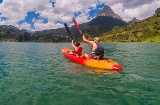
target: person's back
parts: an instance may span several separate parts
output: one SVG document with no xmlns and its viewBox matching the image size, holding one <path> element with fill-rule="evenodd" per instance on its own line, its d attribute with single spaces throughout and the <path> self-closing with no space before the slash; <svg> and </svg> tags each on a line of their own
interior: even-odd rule
<svg viewBox="0 0 160 105">
<path fill-rule="evenodd" d="M 104 49 L 102 45 L 98 42 L 96 42 L 97 46 L 96 50 L 95 48 L 95 53 L 97 56 L 100 55 L 104 55 Z"/>
<path fill-rule="evenodd" d="M 83 38 L 84 42 L 85 42 L 92 45 L 92 47 L 91 54 L 92 58 L 96 58 L 98 56 L 102 56 L 103 59 L 104 54 L 104 50 L 103 46 L 99 43 L 99 38 L 97 37 L 95 37 L 93 41 L 90 41 L 86 39 L 84 35 L 83 34 Z"/>
</svg>

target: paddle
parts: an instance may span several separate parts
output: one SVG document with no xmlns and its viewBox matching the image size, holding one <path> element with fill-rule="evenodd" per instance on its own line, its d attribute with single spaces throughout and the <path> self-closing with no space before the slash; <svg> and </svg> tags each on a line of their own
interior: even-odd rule
<svg viewBox="0 0 160 105">
<path fill-rule="evenodd" d="M 81 31 L 79 26 L 74 17 L 73 18 L 72 20 L 74 24 L 79 31 L 81 35 L 83 35 L 82 31 Z M 87 42 L 88 47 L 90 48 L 89 44 Z"/>
<path fill-rule="evenodd" d="M 66 29 L 70 35 L 72 39 L 73 39 L 73 38 L 69 29 L 66 23 L 64 23 L 64 25 Z"/>
<path fill-rule="evenodd" d="M 81 31 L 79 26 L 74 17 L 73 18 L 72 20 L 74 24 L 79 31 L 81 35 L 83 35 L 82 31 Z"/>
</svg>

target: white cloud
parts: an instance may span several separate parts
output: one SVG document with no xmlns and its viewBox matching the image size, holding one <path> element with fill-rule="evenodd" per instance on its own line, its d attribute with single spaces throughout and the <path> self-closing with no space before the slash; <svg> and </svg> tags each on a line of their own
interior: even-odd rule
<svg viewBox="0 0 160 105">
<path fill-rule="evenodd" d="M 136 17 L 136 18 L 141 20 L 147 18 L 145 17 L 149 17 L 151 16 L 155 13 L 156 7 L 157 9 L 160 5 L 160 1 L 155 1 L 157 2 L 153 2 L 150 4 L 145 4 L 140 6 L 136 8 L 124 8 L 124 4 L 122 3 L 118 3 L 111 6 L 111 7 L 115 13 L 119 14 L 125 21 L 128 21 L 135 17 Z"/>
<path fill-rule="evenodd" d="M 34 27 L 35 25 L 36 30 L 43 30 L 50 29 L 54 29 L 54 26 L 56 26 L 56 28 L 62 28 L 63 26 L 63 24 L 55 23 L 51 22 L 45 23 L 43 23 L 43 20 L 39 19 L 40 20 L 36 20 L 34 23 Z"/>
<path fill-rule="evenodd" d="M 19 27 L 21 29 L 25 29 L 30 30 L 31 25 L 25 22 L 24 23 L 19 26 L 20 25 L 16 26 Z"/>
<path fill-rule="evenodd" d="M 0 22 L 0 24 L 11 24 L 16 25 L 19 21 L 24 20 L 27 15 L 28 12 L 36 11 L 34 12 L 39 13 L 41 18 L 43 18 L 48 19 L 48 23 L 44 24 L 44 23 L 37 20 L 35 24 L 35 28 L 40 30 L 50 28 L 58 28 L 61 26 L 62 28 L 62 25 L 54 23 L 56 21 L 67 22 L 71 22 L 74 15 L 73 14 L 77 12 L 81 12 L 80 17 L 81 17 L 81 22 L 83 22 L 82 20 L 86 20 L 84 22 L 89 21 L 87 20 L 88 16 L 88 12 L 91 10 L 88 8 L 96 8 L 96 4 L 97 0 L 88 1 L 84 0 L 69 0 L 71 1 L 63 0 L 48 0 L 50 1 L 44 0 L 19 0 L 21 1 L 13 0 L 4 0 L 2 4 L 0 4 L 0 9 L 2 14 L 1 17 L 6 17 L 7 19 L 7 21 Z M 54 8 L 53 8 L 51 3 L 49 2 L 55 2 Z M 19 26 L 22 27 L 23 25 Z M 51 25 L 52 24 L 54 25 Z"/>
<path fill-rule="evenodd" d="M 111 6 L 111 7 L 115 13 L 119 15 L 123 20 L 127 21 L 132 19 L 132 16 L 128 15 L 128 12 L 127 14 L 125 13 L 126 9 L 125 11 L 124 7 L 122 3 L 118 3 Z"/>
<path fill-rule="evenodd" d="M 46 17 L 45 16 L 45 15 L 43 16 L 43 12 L 47 11 L 54 8 L 52 6 L 49 2 L 50 1 L 44 0 L 19 0 L 21 1 L 15 0 L 4 0 L 2 4 L 0 4 L 0 10 L 1 10 L 0 12 L 2 13 L 1 17 L 5 17 L 8 19 L 4 21 L 1 21 L 0 24 L 4 24 L 8 25 L 11 24 L 17 26 L 18 22 L 24 20 L 27 15 L 28 12 L 30 12 L 34 11 L 39 12 L 41 17 Z M 18 27 L 23 28 L 26 24 L 25 22 L 24 25 L 21 25 Z"/>
<path fill-rule="evenodd" d="M 0 9 L 3 17 L 5 17 L 9 20 L 14 20 L 14 22 L 18 22 L 20 20 L 24 19 L 24 17 L 25 17 L 27 12 L 33 10 L 30 6 L 27 6 L 28 3 L 21 0 L 22 1 L 12 0 L 4 0 L 2 4 L 0 5 Z"/>
<path fill-rule="evenodd" d="M 0 20 L 0 24 L 12 25 L 17 26 L 19 21 L 23 21 L 27 15 L 28 12 L 32 12 L 34 11 L 39 14 L 39 18 L 37 21 L 34 17 L 32 20 L 36 29 L 36 30 L 53 29 L 57 28 L 64 27 L 63 24 L 57 23 L 55 22 L 72 22 L 72 18 L 74 15 L 74 13 L 80 13 L 76 18 L 77 22 L 80 24 L 89 21 L 88 18 L 93 18 L 95 17 L 90 17 L 88 13 L 89 13 L 91 9 L 95 9 L 97 5 L 97 4 L 101 4 L 103 3 L 111 7 L 115 13 L 119 14 L 124 20 L 129 20 L 134 17 L 138 18 L 139 19 L 143 19 L 149 16 L 153 15 L 154 11 L 158 8 L 160 4 L 160 0 L 136 0 L 132 1 L 128 0 L 3 0 L 2 4 L 0 4 L 0 13 L 0 18 L 3 17 L 7 18 L 7 20 Z M 30 26 L 28 23 L 24 23 L 18 27 L 23 28 L 25 28 L 25 26 L 28 30 Z M 42 18 L 47 19 L 49 23 L 45 23 L 41 20 Z M 51 3 L 49 2 L 55 2 L 53 8 Z"/>
<path fill-rule="evenodd" d="M 88 8 L 93 7 L 91 8 L 96 8 L 96 2 L 97 0 L 88 1 L 84 0 L 69 0 L 71 1 L 63 0 L 56 0 L 54 8 L 48 8 L 42 11 L 37 10 L 37 11 L 40 15 L 41 17 L 46 18 L 47 18 L 49 23 L 53 23 L 52 27 L 53 29 L 56 28 L 64 27 L 58 23 L 54 23 L 55 21 L 68 22 L 72 22 L 72 18 L 74 13 L 81 12 L 81 14 L 77 17 L 82 17 L 78 19 L 80 20 L 80 23 L 88 21 L 87 17 L 88 18 L 89 17 L 88 12 L 91 10 Z M 44 27 L 48 27 L 52 28 L 50 26 L 46 26 L 51 24 L 42 24 L 41 22 L 42 26 L 40 27 L 39 21 L 38 23 L 35 23 L 35 27 L 39 27 L 36 29 L 46 28 Z M 36 25 L 37 24 L 39 25 Z"/>
</svg>

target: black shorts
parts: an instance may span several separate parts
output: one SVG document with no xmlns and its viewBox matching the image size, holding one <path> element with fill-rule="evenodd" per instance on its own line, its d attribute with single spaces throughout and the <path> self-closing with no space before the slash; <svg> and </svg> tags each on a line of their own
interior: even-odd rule
<svg viewBox="0 0 160 105">
<path fill-rule="evenodd" d="M 91 56 L 93 59 L 97 59 L 98 56 L 100 57 L 98 59 L 104 59 L 103 56 L 105 55 L 101 54 L 103 55 L 96 55 L 95 53 L 92 53 Z"/>
<path fill-rule="evenodd" d="M 92 53 L 91 56 L 93 58 L 97 56 L 95 53 Z"/>
</svg>

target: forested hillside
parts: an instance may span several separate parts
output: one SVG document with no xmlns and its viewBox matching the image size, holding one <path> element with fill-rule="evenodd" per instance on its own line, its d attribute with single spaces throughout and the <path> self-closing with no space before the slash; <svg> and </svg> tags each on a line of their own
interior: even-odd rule
<svg viewBox="0 0 160 105">
<path fill-rule="evenodd" d="M 38 31 L 33 31 L 35 32 L 25 30 L 21 30 L 13 26 L 8 26 L 0 25 L 0 41 L 10 41 L 27 42 L 63 42 L 70 41 L 71 39 L 70 35 L 68 33 L 65 29 L 65 28 L 54 29 Z M 111 30 L 116 26 L 120 26 L 119 27 L 126 25 L 127 23 L 123 21 L 119 15 L 114 13 L 112 9 L 108 6 L 105 6 L 103 10 L 100 10 L 97 17 L 96 17 L 92 20 L 86 23 L 80 24 L 81 29 L 84 34 L 88 36 L 86 37 L 92 37 L 97 36 Z M 73 37 L 77 40 L 81 40 L 82 39 L 80 34 L 78 30 L 74 27 L 76 26 L 69 27 L 69 28 Z"/>
<path fill-rule="evenodd" d="M 4 25 L 0 25 L 0 41 L 15 41 L 15 40 L 17 37 L 22 35 L 23 34 L 21 30 L 13 26 L 9 25 L 10 26 Z"/>
<path fill-rule="evenodd" d="M 13 26 L 0 26 L 0 41 L 13 41 L 24 42 L 28 41 L 37 42 L 60 42 L 69 41 L 70 39 L 70 37 L 68 33 L 65 29 L 65 28 L 56 29 L 46 30 L 31 32 L 25 32 Z M 97 17 L 89 22 L 81 24 L 80 25 L 82 32 L 88 35 L 88 37 L 92 37 L 97 36 L 100 34 L 103 34 L 104 32 L 112 30 L 115 26 L 120 26 L 120 27 L 125 25 L 127 24 L 123 21 L 122 20 L 111 17 L 103 16 L 97 16 Z M 81 36 L 79 32 L 75 27 L 76 26 L 71 26 L 73 27 L 69 27 L 70 30 L 73 37 L 78 40 L 81 40 Z"/>
<path fill-rule="evenodd" d="M 118 42 L 116 41 L 121 42 L 160 42 L 160 8 L 158 8 L 155 13 L 155 15 L 144 20 L 136 22 L 134 22 L 128 25 L 121 28 L 116 26 L 113 30 L 105 33 L 101 38 L 102 41 L 106 42 L 110 41 L 108 42 Z"/>
<path fill-rule="evenodd" d="M 60 29 L 47 30 L 39 31 L 28 32 L 28 31 L 24 29 L 20 30 L 20 29 L 14 26 L 10 25 L 9 26 L 5 25 L 0 25 L 0 42 L 59 42 L 68 41 L 70 38 L 67 33 L 65 29 L 64 28 Z"/>
</svg>

